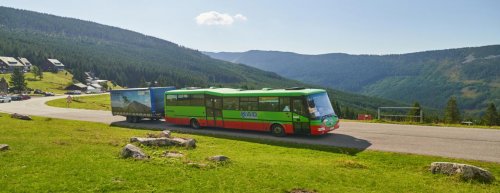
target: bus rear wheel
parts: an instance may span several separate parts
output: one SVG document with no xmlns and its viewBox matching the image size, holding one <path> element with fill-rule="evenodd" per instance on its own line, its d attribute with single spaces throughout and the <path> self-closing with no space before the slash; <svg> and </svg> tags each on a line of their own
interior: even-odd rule
<svg viewBox="0 0 500 193">
<path fill-rule="evenodd" d="M 198 121 L 195 119 L 191 119 L 190 124 L 190 126 L 194 129 L 200 129 L 200 125 Z"/>
<path fill-rule="evenodd" d="M 284 137 L 285 135 L 285 131 L 283 127 L 279 124 L 273 124 L 271 127 L 271 132 L 274 136 L 279 137 Z"/>
</svg>

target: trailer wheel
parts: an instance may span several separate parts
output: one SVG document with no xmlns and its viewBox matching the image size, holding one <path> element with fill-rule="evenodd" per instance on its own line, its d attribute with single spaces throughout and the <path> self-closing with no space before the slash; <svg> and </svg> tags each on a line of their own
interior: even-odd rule
<svg viewBox="0 0 500 193">
<path fill-rule="evenodd" d="M 273 124 L 271 127 L 271 132 L 274 136 L 279 137 L 284 137 L 286 135 L 285 132 L 284 127 L 279 124 Z"/>
<path fill-rule="evenodd" d="M 193 129 L 200 129 L 200 125 L 198 121 L 197 120 L 193 118 L 192 120 L 191 118 L 190 125 Z"/>
</svg>

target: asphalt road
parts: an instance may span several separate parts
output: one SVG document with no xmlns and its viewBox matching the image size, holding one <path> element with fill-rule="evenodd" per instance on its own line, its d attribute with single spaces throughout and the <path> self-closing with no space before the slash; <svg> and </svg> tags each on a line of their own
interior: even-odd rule
<svg viewBox="0 0 500 193">
<path fill-rule="evenodd" d="M 122 116 L 114 116 L 108 111 L 85 110 L 49 107 L 45 105 L 46 101 L 67 96 L 58 96 L 54 97 L 47 97 L 35 98 L 25 101 L 15 101 L 11 103 L 0 103 L 0 111 L 10 113 L 17 113 L 48 117 L 66 119 L 99 122 L 121 126 L 155 129 L 170 129 L 184 132 L 248 138 L 268 139 L 306 144 L 316 144 L 357 148 L 361 150 L 365 149 L 439 156 L 496 162 L 500 162 L 500 130 L 486 129 L 462 128 L 384 124 L 352 122 L 341 122 L 341 128 L 323 136 L 319 137 L 297 136 L 290 136 L 281 138 L 273 137 L 266 133 L 240 131 L 210 128 L 196 130 L 185 127 L 172 125 L 157 121 L 148 121 L 138 124 L 126 123 Z"/>
</svg>

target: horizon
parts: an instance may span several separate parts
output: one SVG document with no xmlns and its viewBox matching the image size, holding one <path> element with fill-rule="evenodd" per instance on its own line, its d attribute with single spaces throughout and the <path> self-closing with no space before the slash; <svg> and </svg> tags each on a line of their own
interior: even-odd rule
<svg viewBox="0 0 500 193">
<path fill-rule="evenodd" d="M 463 1 L 431 2 L 423 3 L 386 1 L 374 3 L 370 2 L 336 2 L 324 1 L 309 3 L 294 1 L 288 3 L 276 2 L 268 4 L 261 2 L 237 2 L 224 1 L 212 3 L 198 1 L 194 2 L 151 1 L 145 4 L 111 1 L 104 2 L 92 0 L 84 2 L 69 2 L 58 0 L 50 0 L 41 4 L 26 0 L 6 1 L 0 3 L 3 6 L 89 21 L 133 31 L 165 40 L 196 50 L 211 52 L 244 52 L 254 50 L 264 50 L 299 53 L 309 55 L 317 55 L 333 53 L 344 53 L 354 55 L 387 55 L 469 47 L 477 47 L 500 44 L 500 26 L 491 24 L 498 20 L 500 16 L 494 9 L 500 2 L 493 1 L 469 2 Z M 130 9 L 141 10 L 140 14 L 130 14 Z M 396 13 L 400 17 L 393 17 Z"/>
</svg>

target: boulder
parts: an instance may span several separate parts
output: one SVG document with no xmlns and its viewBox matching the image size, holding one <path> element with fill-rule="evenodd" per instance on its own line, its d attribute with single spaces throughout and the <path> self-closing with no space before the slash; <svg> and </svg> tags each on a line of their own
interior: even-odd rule
<svg viewBox="0 0 500 193">
<path fill-rule="evenodd" d="M 430 171 L 434 174 L 439 173 L 449 175 L 459 175 L 461 179 L 466 180 L 476 180 L 482 182 L 490 183 L 494 181 L 495 179 L 493 175 L 488 171 L 482 168 L 475 166 L 464 164 L 448 162 L 434 162 L 431 164 Z"/>
<path fill-rule="evenodd" d="M 172 143 L 173 143 L 178 146 L 183 146 L 187 148 L 196 148 L 196 140 L 188 138 L 173 138 L 171 139 Z"/>
<path fill-rule="evenodd" d="M 123 149 L 121 153 L 121 155 L 123 158 L 127 158 L 131 157 L 137 159 L 147 159 L 150 157 L 142 151 L 142 149 L 131 144 L 127 144 Z"/>
<path fill-rule="evenodd" d="M 161 137 L 170 138 L 171 136 L 171 131 L 169 130 L 163 130 L 160 134 L 159 136 Z"/>
<path fill-rule="evenodd" d="M 10 149 L 9 145 L 5 144 L 0 144 L 0 151 L 5 151 Z"/>
<path fill-rule="evenodd" d="M 167 139 L 169 138 L 146 138 L 132 137 L 130 140 L 130 142 L 137 142 L 143 145 L 150 146 L 169 146 L 173 144 Z"/>
<path fill-rule="evenodd" d="M 174 138 L 168 138 L 164 137 L 158 138 L 148 138 L 132 137 L 131 139 L 130 137 L 130 142 L 137 142 L 143 145 L 150 146 L 182 146 L 188 148 L 194 148 L 196 147 L 196 143 L 194 139 Z"/>
<path fill-rule="evenodd" d="M 222 162 L 229 161 L 230 159 L 229 157 L 222 155 L 217 155 L 215 156 L 209 157 L 208 160 L 216 162 Z"/>
<path fill-rule="evenodd" d="M 11 118 L 14 118 L 24 120 L 32 120 L 32 118 L 30 116 L 26 115 L 19 114 L 17 113 L 13 113 L 15 114 L 11 114 Z"/>
</svg>

